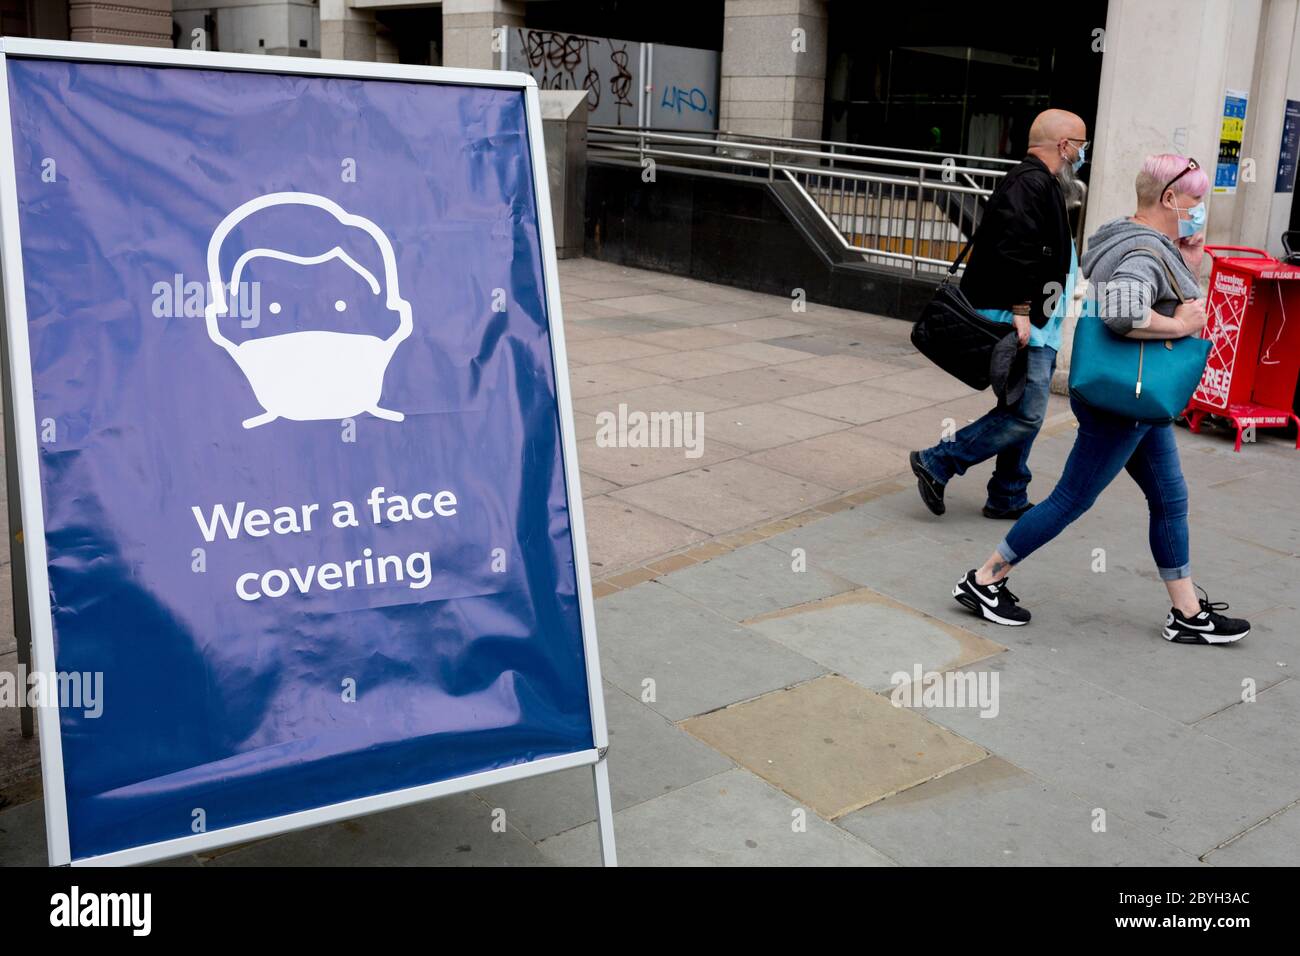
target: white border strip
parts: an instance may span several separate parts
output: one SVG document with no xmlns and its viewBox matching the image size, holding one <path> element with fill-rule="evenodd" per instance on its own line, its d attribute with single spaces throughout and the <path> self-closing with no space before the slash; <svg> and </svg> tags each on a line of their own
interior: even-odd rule
<svg viewBox="0 0 1300 956">
<path fill-rule="evenodd" d="M 11 370 L 9 407 L 13 413 L 19 489 L 9 489 L 9 494 L 19 493 L 24 534 L 23 541 L 31 622 L 33 667 L 39 672 L 52 673 L 56 670 L 41 487 L 39 477 L 39 458 L 25 296 L 24 273 L 19 232 L 16 175 L 8 85 L 7 58 L 4 49 L 11 41 L 4 39 L 0 44 L 0 267 L 3 277 L 4 312 Z M 56 700 L 36 709 L 42 769 L 48 857 L 51 865 L 63 865 L 71 861 L 60 729 L 60 715 Z"/>
<path fill-rule="evenodd" d="M 0 172 L 0 226 L 0 242 L 6 323 L 12 369 L 12 394 L 28 582 L 32 621 L 34 668 L 44 672 L 55 671 L 55 659 L 24 279 L 7 70 L 7 56 L 218 70 L 387 80 L 517 89 L 524 94 L 552 354 L 579 602 L 594 748 L 303 811 L 75 861 L 71 860 L 58 707 L 49 706 L 38 709 L 50 865 L 111 865 L 147 863 L 402 806 L 450 794 L 574 767 L 601 763 L 608 742 L 571 400 L 537 83 L 531 76 L 517 72 L 424 67 L 354 61 L 338 61 L 23 39 L 0 39 Z M 613 861 L 612 833 L 604 858 Z M 598 806 L 598 815 L 606 815 L 612 808 Z"/>
<path fill-rule="evenodd" d="M 554 241 L 542 241 L 543 269 L 557 400 L 560 413 L 560 426 L 572 539 L 591 705 L 594 742 L 597 749 L 608 748 L 608 743 L 599 660 L 597 651 L 595 619 L 582 497 L 580 488 L 576 432 L 573 418 L 563 321 L 558 282 L 558 263 Z M 554 236 L 550 200 L 547 165 L 544 160 L 534 164 L 534 190 L 537 196 L 538 229 L 541 236 Z M 539 92 L 534 82 L 525 92 L 528 133 L 533 156 L 544 156 Z"/>
<path fill-rule="evenodd" d="M 597 639 L 596 622 L 585 527 L 584 502 L 580 486 L 576 430 L 573 418 L 550 194 L 538 87 L 532 77 L 525 91 L 526 120 L 532 156 L 539 235 L 542 239 L 543 274 L 555 385 L 570 519 L 570 528 L 587 674 L 593 741 L 601 757 L 595 771 L 595 788 L 602 859 L 607 866 L 617 865 L 612 817 L 613 808 L 604 756 L 609 744 Z"/>
<path fill-rule="evenodd" d="M 407 65 L 363 61 L 337 60 L 114 45 L 106 44 L 5 37 L 0 39 L 0 53 L 24 57 L 218 70 L 391 80 L 469 86 L 522 89 L 537 83 L 532 77 L 521 72 Z"/>
<path fill-rule="evenodd" d="M 189 836 L 71 861 L 72 866 L 114 866 L 144 864 L 219 848 L 402 807 L 436 798 L 552 772 L 594 764 L 598 759 L 598 751 L 588 750 L 538 760 L 448 780 L 356 799 Z"/>
</svg>

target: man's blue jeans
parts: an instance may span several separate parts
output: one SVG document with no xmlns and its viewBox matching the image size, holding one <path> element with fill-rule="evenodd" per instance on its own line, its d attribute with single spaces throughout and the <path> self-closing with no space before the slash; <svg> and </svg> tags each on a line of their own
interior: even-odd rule
<svg viewBox="0 0 1300 956">
<path fill-rule="evenodd" d="M 952 438 L 920 452 L 921 463 L 934 478 L 945 483 L 955 475 L 962 475 L 969 468 L 996 455 L 996 467 L 987 487 L 989 507 L 999 510 L 1018 509 L 1028 504 L 1027 487 L 1032 477 L 1027 462 L 1032 444 L 1044 421 L 1057 354 L 1055 348 L 1030 346 L 1028 350 L 1026 386 L 1020 400 L 1010 406 L 1000 403 L 979 419 L 956 432 Z"/>
<path fill-rule="evenodd" d="M 1079 423 L 1075 442 L 1061 478 L 1049 496 L 1017 521 L 996 550 L 1013 565 L 1058 535 L 1064 528 L 1089 509 L 1099 494 L 1125 468 L 1147 497 L 1149 513 L 1149 543 L 1160 577 L 1166 581 L 1190 577 L 1187 487 L 1182 472 L 1172 425 L 1137 422 L 1100 411 L 1072 398 L 1071 405 Z"/>
</svg>

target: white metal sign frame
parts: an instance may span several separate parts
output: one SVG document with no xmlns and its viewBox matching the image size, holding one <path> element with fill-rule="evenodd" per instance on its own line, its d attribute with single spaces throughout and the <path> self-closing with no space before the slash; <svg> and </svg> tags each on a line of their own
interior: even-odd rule
<svg viewBox="0 0 1300 956">
<path fill-rule="evenodd" d="M 34 668 L 45 674 L 56 670 L 21 243 L 7 63 L 10 57 L 114 64 L 412 82 L 521 90 L 524 96 L 560 428 L 594 747 L 586 750 L 323 806 L 234 826 L 75 860 L 71 858 L 58 701 L 47 701 L 38 711 L 49 862 L 53 865 L 123 865 L 147 863 L 347 819 L 448 795 L 580 766 L 592 766 L 602 860 L 611 867 L 616 861 L 607 761 L 608 737 L 597 648 L 595 621 L 558 281 L 557 264 L 537 82 L 523 73 L 119 46 L 89 43 L 3 38 L 0 42 L 0 271 L 3 282 L 4 321 L 11 365 L 9 406 L 14 418 L 20 490 L 23 527 L 23 547 L 32 624 Z"/>
</svg>

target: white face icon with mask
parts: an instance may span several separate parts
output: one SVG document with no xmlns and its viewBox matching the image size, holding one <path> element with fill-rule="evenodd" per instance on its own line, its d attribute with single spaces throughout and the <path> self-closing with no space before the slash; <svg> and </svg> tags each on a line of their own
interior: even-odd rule
<svg viewBox="0 0 1300 956">
<path fill-rule="evenodd" d="M 347 213 L 334 201 L 311 193 L 285 192 L 258 197 L 236 208 L 218 225 L 209 243 L 207 259 L 210 293 L 205 315 L 209 337 L 235 360 L 265 411 L 243 422 L 244 428 L 253 428 L 281 418 L 298 421 L 343 419 L 366 412 L 389 421 L 403 421 L 403 413 L 379 407 L 385 372 L 397 346 L 412 333 L 412 306 L 399 296 L 395 255 L 388 237 L 371 220 Z M 383 288 L 386 307 L 398 314 L 398 328 L 386 338 L 373 335 L 316 330 L 291 332 L 234 343 L 221 332 L 218 320 L 229 313 L 226 284 L 221 281 L 220 260 L 222 244 L 238 223 L 259 210 L 282 205 L 307 205 L 326 211 L 343 225 L 365 230 L 379 247 L 384 267 Z M 339 260 L 363 278 L 374 295 L 381 294 L 380 280 L 337 246 L 321 255 L 305 257 L 263 247 L 245 252 L 233 266 L 229 287 L 238 289 L 243 267 L 256 258 L 271 258 L 311 267 Z"/>
</svg>

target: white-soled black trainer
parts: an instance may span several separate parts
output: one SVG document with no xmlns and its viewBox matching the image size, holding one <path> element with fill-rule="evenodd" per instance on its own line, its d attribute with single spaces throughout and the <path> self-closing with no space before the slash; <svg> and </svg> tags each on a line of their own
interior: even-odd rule
<svg viewBox="0 0 1300 956">
<path fill-rule="evenodd" d="M 1240 640 L 1250 633 L 1250 625 L 1246 620 L 1228 617 L 1220 613 L 1230 606 L 1225 602 L 1211 602 L 1202 590 L 1203 597 L 1199 600 L 1201 609 L 1196 615 L 1186 616 L 1176 608 L 1170 608 L 1161 636 L 1172 642 L 1191 644 L 1228 644 Z"/>
<path fill-rule="evenodd" d="M 1023 626 L 1032 618 L 1030 612 L 1019 606 L 1019 600 L 1008 588 L 1008 579 L 988 585 L 981 585 L 976 582 L 976 571 L 972 569 L 958 581 L 952 592 L 953 597 L 964 606 L 992 622 L 1009 626 Z"/>
</svg>

